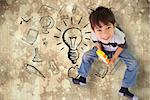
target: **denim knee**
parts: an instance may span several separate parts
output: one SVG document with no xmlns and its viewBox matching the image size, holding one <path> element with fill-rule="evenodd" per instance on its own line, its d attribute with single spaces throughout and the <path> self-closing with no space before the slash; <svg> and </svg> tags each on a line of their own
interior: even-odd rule
<svg viewBox="0 0 150 100">
<path fill-rule="evenodd" d="M 83 60 L 85 61 L 89 61 L 90 59 L 89 52 L 88 51 L 84 53 L 82 57 Z"/>
<path fill-rule="evenodd" d="M 139 62 L 138 64 L 137 59 L 136 61 L 135 59 L 131 61 L 130 66 L 127 67 L 129 68 L 127 68 L 129 71 L 138 70 L 139 66 Z"/>
</svg>

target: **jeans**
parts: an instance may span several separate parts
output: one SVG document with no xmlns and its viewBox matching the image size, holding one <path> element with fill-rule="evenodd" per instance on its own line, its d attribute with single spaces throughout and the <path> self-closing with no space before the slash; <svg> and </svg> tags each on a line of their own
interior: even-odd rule
<svg viewBox="0 0 150 100">
<path fill-rule="evenodd" d="M 128 50 L 129 49 L 124 49 L 119 56 L 120 59 L 125 63 L 127 68 L 126 69 L 123 80 L 122 81 L 122 87 L 134 87 L 136 84 L 136 79 L 139 67 L 139 65 L 137 61 Z M 99 58 L 98 57 L 96 54 L 97 49 L 98 48 L 94 47 L 88 51 L 87 52 L 83 54 L 82 61 L 79 69 L 78 72 L 82 77 L 87 77 L 91 68 L 91 66 L 95 59 Z M 104 51 L 108 56 L 109 54 L 109 58 L 111 58 L 114 53 L 115 52 L 110 52 Z"/>
</svg>

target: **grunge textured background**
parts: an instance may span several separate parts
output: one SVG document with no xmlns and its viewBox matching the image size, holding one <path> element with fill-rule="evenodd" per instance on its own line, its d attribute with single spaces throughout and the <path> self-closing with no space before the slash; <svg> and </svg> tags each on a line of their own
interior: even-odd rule
<svg viewBox="0 0 150 100">
<path fill-rule="evenodd" d="M 86 86 L 82 87 L 71 83 L 68 77 L 68 69 L 73 66 L 79 67 L 83 53 L 92 48 L 93 44 L 90 35 L 91 31 L 88 19 L 89 14 L 92 10 L 99 6 L 105 6 L 111 8 L 114 13 L 116 17 L 117 22 L 124 31 L 126 35 L 128 44 L 130 50 L 137 59 L 140 64 L 140 68 L 138 77 L 137 82 L 137 86 L 133 89 L 131 91 L 139 96 L 139 100 L 150 100 L 150 33 L 149 29 L 150 23 L 150 0 L 0 0 L 0 100 L 128 100 L 124 97 L 121 97 L 117 94 L 122 80 L 125 68 L 125 65 L 123 64 L 116 70 L 114 74 L 108 75 L 103 79 L 99 77 L 91 75 L 88 78 L 88 83 Z"/>
</svg>

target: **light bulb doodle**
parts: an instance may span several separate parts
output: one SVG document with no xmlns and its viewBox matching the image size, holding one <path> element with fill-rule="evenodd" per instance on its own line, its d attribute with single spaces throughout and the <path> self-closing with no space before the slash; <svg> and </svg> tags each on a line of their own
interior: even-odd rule
<svg viewBox="0 0 150 100">
<path fill-rule="evenodd" d="M 87 28 L 89 24 L 90 23 L 86 23 L 82 24 L 83 22 L 82 20 L 84 19 L 82 15 L 79 20 L 78 18 L 78 21 L 72 21 L 75 20 L 73 17 L 71 17 L 69 23 L 70 21 L 70 24 L 65 21 L 67 20 L 63 20 L 62 22 L 65 27 L 68 27 L 66 28 L 61 29 L 60 27 L 56 27 L 57 30 L 61 33 L 63 34 L 60 36 L 54 35 L 54 39 L 55 38 L 63 41 L 60 41 L 56 44 L 59 45 L 63 44 L 64 41 L 65 45 L 69 48 L 68 54 L 68 57 L 74 65 L 76 63 L 79 57 L 79 48 L 81 45 L 81 50 L 82 50 L 86 49 L 83 47 L 87 46 L 85 47 L 89 46 L 84 42 L 88 42 L 85 40 L 91 41 L 89 40 L 91 39 L 86 36 L 92 32 L 88 31 L 87 32 Z M 63 47 L 60 49 L 62 50 L 65 48 Z M 79 25 L 83 24 L 82 25 L 82 26 Z M 62 40 L 61 38 L 62 36 Z"/>
<path fill-rule="evenodd" d="M 86 48 L 88 48 L 88 44 L 86 43 L 90 43 L 89 33 L 92 33 L 89 30 L 89 25 L 87 17 L 88 13 L 85 13 L 84 9 L 82 8 L 80 4 L 76 4 L 75 2 L 71 2 L 69 5 L 67 4 L 62 5 L 62 6 L 58 13 L 58 18 L 55 28 L 56 26 L 56 33 L 58 30 L 59 34 L 57 33 L 54 34 L 54 38 L 59 41 L 58 42 L 57 45 L 62 48 L 59 50 L 65 50 L 65 48 L 60 46 L 66 44 L 69 49 L 67 54 L 69 59 L 72 63 L 72 64 L 76 64 L 79 57 L 80 49 L 80 47 L 82 51 L 85 51 Z"/>
<path fill-rule="evenodd" d="M 76 63 L 78 58 L 79 58 L 78 47 L 81 43 L 82 41 L 82 37 L 83 39 L 82 34 L 82 33 L 80 29 L 75 27 L 71 27 L 71 28 L 66 29 L 63 34 L 62 39 L 63 37 L 63 42 L 67 45 L 69 49 L 68 54 L 68 58 L 70 59 L 73 64 L 75 64 Z"/>
</svg>

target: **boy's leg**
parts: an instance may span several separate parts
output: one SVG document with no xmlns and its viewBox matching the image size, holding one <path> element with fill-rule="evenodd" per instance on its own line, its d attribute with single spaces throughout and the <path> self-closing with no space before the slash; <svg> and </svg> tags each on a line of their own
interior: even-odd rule
<svg viewBox="0 0 150 100">
<path fill-rule="evenodd" d="M 128 87 L 126 88 L 130 87 L 134 87 L 136 84 L 136 79 L 139 67 L 139 65 L 137 61 L 132 55 L 133 54 L 129 53 L 128 49 L 124 49 L 120 55 L 119 56 L 120 59 L 125 63 L 127 68 L 126 69 L 124 76 L 124 78 L 122 82 L 122 86 L 124 87 Z"/>
<path fill-rule="evenodd" d="M 86 78 L 87 77 L 89 72 L 91 68 L 91 66 L 95 59 L 99 58 L 98 57 L 96 54 L 97 49 L 98 48 L 94 47 L 93 48 L 85 53 L 84 54 L 82 57 L 82 61 L 80 67 L 78 71 L 79 75 L 81 75 L 81 76 Z"/>
<path fill-rule="evenodd" d="M 131 100 L 138 100 L 138 98 L 133 94 L 128 91 L 129 86 L 130 87 L 134 87 L 136 84 L 136 80 L 139 67 L 139 65 L 135 58 L 132 56 L 133 55 L 129 53 L 128 49 L 124 49 L 120 55 L 119 56 L 120 59 L 125 63 L 127 67 L 124 75 L 124 80 L 123 78 L 121 89 L 119 90 L 119 94 L 124 95 L 122 96 L 127 96 L 131 98 L 133 99 Z"/>
</svg>

